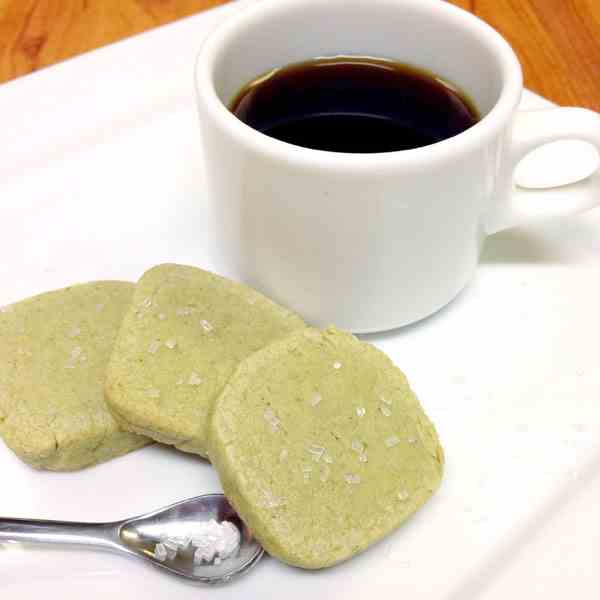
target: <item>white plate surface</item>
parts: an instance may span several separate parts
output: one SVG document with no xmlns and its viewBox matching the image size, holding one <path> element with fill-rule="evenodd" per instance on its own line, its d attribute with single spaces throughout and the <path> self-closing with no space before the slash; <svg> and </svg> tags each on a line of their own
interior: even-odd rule
<svg viewBox="0 0 600 600">
<path fill-rule="evenodd" d="M 441 490 L 429 504 L 396 533 L 352 561 L 327 571 L 307 573 L 266 558 L 251 574 L 227 587 L 199 590 L 136 562 L 107 554 L 5 545 L 0 550 L 1 597 L 18 599 L 133 598 L 271 598 L 409 598 L 413 600 L 495 600 L 526 597 L 553 600 L 571 596 L 594 597 L 600 585 L 597 562 L 600 533 L 600 357 L 600 210 L 577 216 L 523 227 L 489 238 L 476 280 L 457 300 L 434 317 L 402 330 L 367 338 L 389 354 L 404 369 L 438 429 L 447 453 L 447 471 Z M 194 106 L 192 64 L 200 41 L 214 23 L 237 7 L 229 5 L 118 43 L 0 87 L 0 305 L 77 281 L 107 278 L 136 279 L 148 266 L 165 261 L 189 263 L 227 272 L 215 251 L 201 165 L 201 143 Z M 0 515 L 75 520 L 111 520 L 139 513 L 194 495 L 220 490 L 216 473 L 202 460 L 157 445 L 80 473 L 62 474 L 32 472 L 0 444 Z M 549 103 L 527 92 L 523 100 L 525 109 L 543 108 Z"/>
</svg>

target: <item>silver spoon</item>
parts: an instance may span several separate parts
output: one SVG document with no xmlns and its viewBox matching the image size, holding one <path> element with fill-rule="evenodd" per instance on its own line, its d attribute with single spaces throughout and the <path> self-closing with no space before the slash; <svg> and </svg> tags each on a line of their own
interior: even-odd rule
<svg viewBox="0 0 600 600">
<path fill-rule="evenodd" d="M 263 554 L 263 549 L 222 494 L 208 494 L 179 502 L 147 514 L 117 522 L 103 523 L 85 523 L 39 520 L 0 518 L 0 542 L 43 543 L 84 546 L 107 550 L 143 559 L 174 574 L 198 582 L 213 584 L 222 583 L 246 572 L 258 562 Z M 179 552 L 174 559 L 162 562 L 154 557 L 155 546 L 165 537 L 184 537 L 193 523 L 211 520 L 232 522 L 239 529 L 241 538 L 239 553 L 216 564 L 194 564 L 190 553 Z"/>
</svg>

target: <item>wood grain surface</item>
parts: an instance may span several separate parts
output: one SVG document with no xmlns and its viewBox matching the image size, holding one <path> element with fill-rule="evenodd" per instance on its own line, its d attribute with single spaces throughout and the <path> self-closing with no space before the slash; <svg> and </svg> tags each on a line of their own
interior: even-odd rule
<svg viewBox="0 0 600 600">
<path fill-rule="evenodd" d="M 223 3 L 228 0 L 0 0 L 0 82 L 9 80 L 81 53 Z M 523 65 L 527 87 L 560 104 L 584 106 L 600 111 L 600 0 L 448 0 L 475 13 L 502 33 L 514 47 Z"/>
</svg>

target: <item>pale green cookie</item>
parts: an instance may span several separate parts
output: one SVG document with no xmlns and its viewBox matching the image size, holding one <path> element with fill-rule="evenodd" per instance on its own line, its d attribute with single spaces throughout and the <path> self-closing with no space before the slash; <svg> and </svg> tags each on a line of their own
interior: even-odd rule
<svg viewBox="0 0 600 600">
<path fill-rule="evenodd" d="M 173 445 L 182 450 L 206 456 L 206 428 L 212 404 L 240 361 L 271 342 L 305 326 L 299 317 L 248 287 L 194 267 L 166 264 L 152 268 L 144 274 L 137 285 L 132 305 L 123 322 L 108 370 L 106 393 L 109 407 L 121 425 L 131 431 L 147 435 L 158 441 Z"/>
<path fill-rule="evenodd" d="M 54 470 L 73 470 L 114 458 L 147 444 L 149 439 L 121 430 L 106 408 L 103 393 L 106 366 L 124 313 L 131 300 L 134 287 L 131 283 L 108 281 L 84 284 L 43 294 L 0 309 L 0 435 L 15 454 L 33 467 Z"/>
<path fill-rule="evenodd" d="M 313 329 L 301 330 L 251 356 L 241 364 L 215 404 L 209 436 L 209 456 L 219 474 L 226 496 L 267 551 L 288 564 L 310 569 L 327 567 L 353 556 L 395 529 L 422 505 L 439 486 L 443 469 L 443 454 L 435 429 L 425 414 L 401 371 L 379 350 L 331 327 L 323 332 Z"/>
</svg>

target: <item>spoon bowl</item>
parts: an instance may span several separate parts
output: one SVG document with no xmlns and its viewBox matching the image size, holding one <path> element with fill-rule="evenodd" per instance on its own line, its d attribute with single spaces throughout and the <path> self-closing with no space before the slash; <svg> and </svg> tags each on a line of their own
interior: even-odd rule
<svg viewBox="0 0 600 600">
<path fill-rule="evenodd" d="M 181 501 L 161 509 L 139 516 L 112 523 L 77 523 L 71 522 L 0 518 L 0 542 L 40 543 L 83 546 L 106 550 L 140 558 L 172 574 L 197 582 L 212 584 L 224 583 L 252 568 L 260 559 L 264 552 L 261 546 L 231 506 L 223 494 L 208 494 Z M 188 538 L 200 523 L 212 520 L 219 522 L 228 521 L 237 527 L 240 534 L 240 544 L 238 552 L 219 563 L 194 563 L 192 546 L 178 552 L 174 558 L 161 561 L 155 557 L 155 546 L 166 538 Z"/>
<path fill-rule="evenodd" d="M 208 494 L 179 502 L 159 510 L 121 522 L 118 533 L 121 542 L 130 552 L 149 561 L 154 565 L 180 576 L 205 583 L 222 583 L 248 570 L 262 557 L 263 549 L 222 494 Z M 179 552 L 173 560 L 161 562 L 155 558 L 154 551 L 156 544 L 166 537 L 184 538 L 198 524 L 212 519 L 218 522 L 229 521 L 237 527 L 241 537 L 239 551 L 236 555 L 224 560 L 219 564 L 195 564 L 192 559 L 192 551 Z"/>
</svg>

